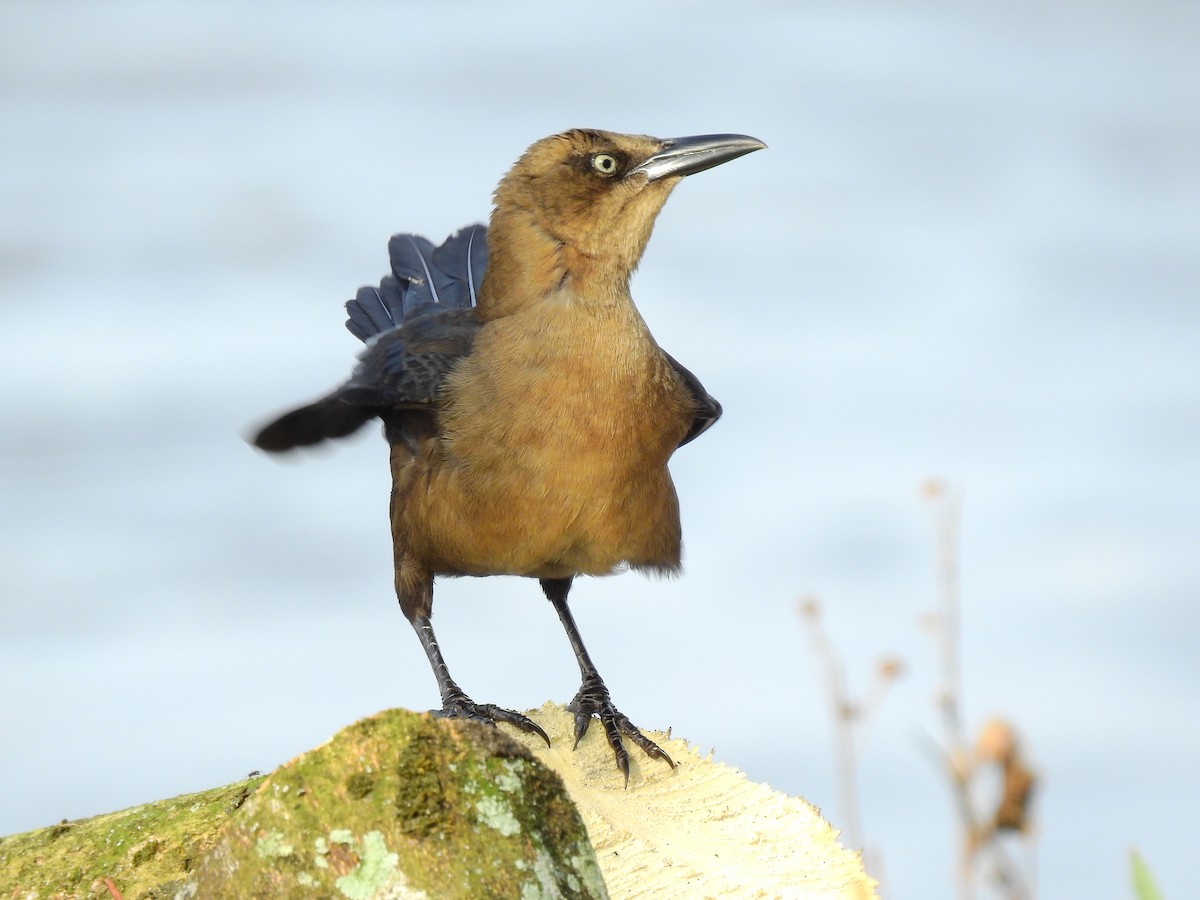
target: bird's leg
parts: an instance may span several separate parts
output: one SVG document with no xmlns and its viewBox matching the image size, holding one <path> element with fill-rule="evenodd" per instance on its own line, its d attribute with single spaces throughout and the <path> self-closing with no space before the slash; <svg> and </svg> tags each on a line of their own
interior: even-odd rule
<svg viewBox="0 0 1200 900">
<path fill-rule="evenodd" d="M 587 651 L 567 603 L 567 598 L 572 582 L 570 578 L 558 579 L 541 579 L 541 586 L 559 616 L 580 666 L 582 681 L 581 688 L 567 707 L 575 715 L 575 747 L 587 731 L 594 715 L 600 719 L 608 741 L 615 754 L 617 764 L 625 776 L 626 787 L 629 780 L 629 757 L 622 741 L 623 734 L 651 757 L 661 759 L 673 768 L 674 763 L 665 751 L 647 737 L 623 714 L 613 705 L 609 692 Z"/>
<path fill-rule="evenodd" d="M 412 624 L 429 660 L 437 681 L 443 708 L 432 712 L 436 715 L 449 718 L 462 718 L 489 723 L 506 722 L 528 733 L 538 734 L 550 747 L 550 741 L 544 730 L 529 718 L 519 713 L 489 704 L 477 704 L 468 697 L 451 677 L 439 647 L 429 616 L 417 615 L 412 618 Z"/>
</svg>

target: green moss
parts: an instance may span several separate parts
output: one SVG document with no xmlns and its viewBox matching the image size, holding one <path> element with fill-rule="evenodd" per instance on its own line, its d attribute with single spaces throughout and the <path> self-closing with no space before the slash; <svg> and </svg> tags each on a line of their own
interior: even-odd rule
<svg viewBox="0 0 1200 900">
<path fill-rule="evenodd" d="M 547 896 L 603 897 L 605 892 L 585 830 L 558 778 L 534 760 L 527 750 L 495 729 L 474 723 L 442 720 L 393 710 L 345 729 L 332 742 L 278 769 L 228 829 L 218 849 L 195 874 L 200 896 L 288 896 L 292 890 L 351 899 L 399 895 L 406 891 L 447 898 Z"/>
<path fill-rule="evenodd" d="M 175 798 L 78 821 L 61 823 L 36 831 L 0 838 L 0 896 L 47 898 L 111 897 L 102 879 L 109 878 L 127 900 L 155 900 L 160 897 L 173 897 L 184 877 L 215 844 L 220 830 L 264 778 L 255 778 L 220 788 Z"/>
<path fill-rule="evenodd" d="M 448 753 L 447 735 L 420 729 L 400 750 L 393 774 L 402 776 L 394 779 L 393 794 L 396 816 L 401 831 L 415 837 L 429 837 L 436 831 L 445 829 L 449 821 L 448 812 L 455 793 L 451 786 L 458 781 L 454 773 L 439 765 Z"/>
<path fill-rule="evenodd" d="M 348 796 L 352 799 L 361 799 L 368 795 L 374 788 L 375 779 L 371 774 L 359 772 L 352 775 L 346 782 L 346 791 Z"/>
<path fill-rule="evenodd" d="M 559 779 L 498 729 L 474 723 L 443 720 L 392 710 L 346 728 L 327 744 L 288 763 L 270 776 L 84 821 L 59 824 L 37 832 L 0 839 L 0 897 L 111 899 L 103 879 L 110 878 L 126 900 L 167 900 L 184 888 L 197 897 L 420 897 L 440 898 L 605 897 L 605 889 L 583 826 Z"/>
</svg>

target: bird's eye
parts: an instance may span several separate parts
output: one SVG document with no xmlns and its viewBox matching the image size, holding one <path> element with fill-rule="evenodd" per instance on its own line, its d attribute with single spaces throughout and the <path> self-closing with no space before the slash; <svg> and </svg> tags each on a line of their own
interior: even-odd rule
<svg viewBox="0 0 1200 900">
<path fill-rule="evenodd" d="M 602 175 L 609 176 L 615 174 L 618 167 L 618 163 L 615 157 L 609 154 L 599 153 L 593 156 L 591 160 L 591 164 L 594 170 Z"/>
</svg>

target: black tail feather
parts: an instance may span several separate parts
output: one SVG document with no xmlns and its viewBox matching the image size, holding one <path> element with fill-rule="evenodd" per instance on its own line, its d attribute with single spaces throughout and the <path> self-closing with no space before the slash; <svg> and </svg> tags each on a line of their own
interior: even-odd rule
<svg viewBox="0 0 1200 900">
<path fill-rule="evenodd" d="M 291 450 L 297 447 L 314 445 L 328 439 L 344 437 L 354 432 L 376 415 L 374 410 L 346 403 L 338 394 L 332 394 L 314 403 L 288 412 L 260 430 L 253 440 L 254 445 L 265 451 L 276 453 Z"/>
</svg>

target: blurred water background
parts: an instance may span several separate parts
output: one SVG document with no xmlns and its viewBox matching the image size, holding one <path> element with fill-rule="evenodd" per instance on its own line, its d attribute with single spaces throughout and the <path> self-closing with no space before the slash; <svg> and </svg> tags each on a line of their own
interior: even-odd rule
<svg viewBox="0 0 1200 900">
<path fill-rule="evenodd" d="M 221 784 L 277 765 L 361 716 L 395 705 L 424 710 L 436 701 L 433 679 L 391 592 L 385 447 L 374 432 L 286 465 L 252 452 L 242 437 L 267 416 L 340 381 L 358 344 L 342 327 L 342 301 L 385 271 L 387 236 L 412 229 L 436 239 L 488 214 L 493 184 L 532 140 L 574 125 L 669 136 L 730 130 L 760 136 L 771 148 L 684 182 L 663 213 L 633 291 L 656 336 L 725 404 L 725 419 L 672 464 L 682 500 L 688 572 L 670 583 L 629 576 L 580 582 L 572 598 L 581 627 L 618 703 L 639 725 L 672 728 L 772 786 L 806 797 L 839 822 L 826 699 L 795 601 L 815 594 L 858 690 L 881 653 L 901 654 L 909 668 L 874 720 L 861 756 L 865 837 L 883 857 L 889 897 L 950 897 L 955 848 L 952 804 L 924 744 L 935 734 L 936 649 L 917 622 L 936 602 L 935 542 L 919 485 L 937 475 L 963 492 L 963 681 L 970 729 L 997 712 L 1015 719 L 1039 772 L 1037 873 L 1041 897 L 1127 897 L 1127 848 L 1140 845 L 1168 897 L 1189 895 L 1200 777 L 1200 6 L 1171 0 L 1062 2 L 519 4 L 67 2 L 6 0 L 0 21 L 0 834 Z M 435 616 L 452 671 L 476 698 L 522 709 L 573 695 L 578 673 L 554 615 L 533 583 L 492 578 L 441 583 Z"/>
</svg>

